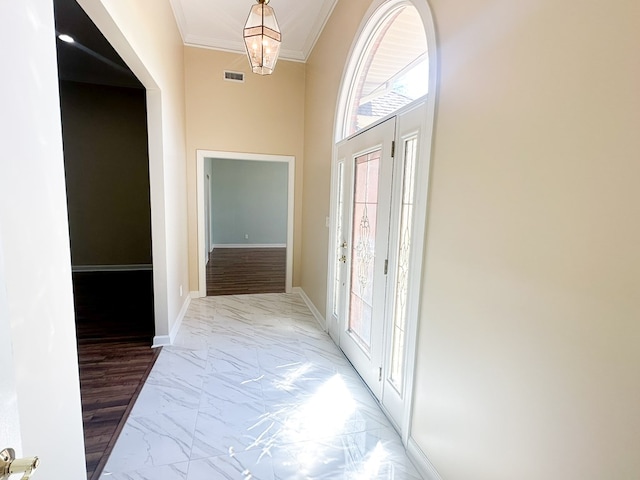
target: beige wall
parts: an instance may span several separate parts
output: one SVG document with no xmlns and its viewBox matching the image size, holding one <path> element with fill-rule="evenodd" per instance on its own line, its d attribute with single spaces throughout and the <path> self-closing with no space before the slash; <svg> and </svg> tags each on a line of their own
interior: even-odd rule
<svg viewBox="0 0 640 480">
<path fill-rule="evenodd" d="M 0 449 L 15 447 L 19 456 L 38 455 L 42 463 L 37 473 L 43 479 L 86 479 L 73 298 L 57 74 L 53 2 L 41 0 L 26 0 L 22 2 L 0 2 L 0 50 L 3 62 L 11 66 L 0 79 L 0 245 L 0 317 L 2 345 L 11 349 L 2 353 L 3 361 L 9 356 L 14 361 L 0 364 L 0 407 L 3 411 L 0 429 Z M 18 409 L 19 419 L 12 415 L 5 424 L 6 408 Z"/>
<path fill-rule="evenodd" d="M 432 1 L 440 40 L 441 80 L 437 119 L 417 381 L 414 436 L 446 479 L 519 479 L 552 478 L 573 479 L 636 478 L 640 471 L 640 348 L 640 257 L 639 190 L 640 166 L 640 53 L 640 4 L 623 0 L 607 4 L 606 14 L 593 3 L 542 1 L 524 3 L 508 1 L 445 2 Z"/>
<path fill-rule="evenodd" d="M 305 168 L 303 205 L 302 288 L 323 315 L 326 308 L 327 258 L 328 250 L 328 229 L 325 221 L 329 213 L 330 191 L 331 181 L 330 177 L 337 99 L 343 71 L 351 45 L 361 21 L 370 4 L 369 0 L 343 0 L 338 2 L 317 43 L 307 62 L 307 77 L 305 97 Z"/>
<path fill-rule="evenodd" d="M 193 292 L 199 290 L 198 279 L 196 149 L 206 150 L 281 155 L 291 155 L 295 157 L 295 186 L 293 286 L 300 285 L 301 272 L 301 249 L 303 153 L 304 98 L 305 64 L 280 60 L 273 74 L 268 76 L 262 76 L 251 73 L 246 55 L 185 46 L 185 69 L 187 128 L 187 147 L 189 194 L 189 251 L 190 287 Z M 240 84 L 223 80 L 223 70 L 245 72 L 245 82 Z"/>
<path fill-rule="evenodd" d="M 431 0 L 437 31 L 441 72 L 437 107 L 425 272 L 422 299 L 412 436 L 446 480 L 579 479 L 636 478 L 640 469 L 640 347 L 640 239 L 638 179 L 640 175 L 640 50 L 640 3 L 624 1 L 609 3 L 604 10 L 592 2 L 477 0 L 471 2 Z M 320 309 L 324 311 L 325 290 L 327 233 L 322 224 L 328 211 L 333 107 L 348 45 L 369 1 L 340 1 L 307 65 L 302 287 Z"/>
<path fill-rule="evenodd" d="M 117 0 L 79 0 L 79 3 L 146 88 L 148 120 L 153 264 L 154 274 L 154 298 L 157 341 L 166 342 L 189 296 L 187 224 L 187 196 L 185 142 L 184 54 L 182 40 L 169 1 L 143 0 L 128 2 Z"/>
</svg>

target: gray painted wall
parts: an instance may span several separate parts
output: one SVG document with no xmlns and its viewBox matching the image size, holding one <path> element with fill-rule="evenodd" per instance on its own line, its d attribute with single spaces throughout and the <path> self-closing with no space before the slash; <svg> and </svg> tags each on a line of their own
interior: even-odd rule
<svg viewBox="0 0 640 480">
<path fill-rule="evenodd" d="M 287 234 L 288 165 L 288 163 L 276 162 L 218 159 L 207 159 L 211 166 L 212 180 L 211 205 L 212 221 L 212 236 L 214 244 L 286 244 Z"/>
</svg>

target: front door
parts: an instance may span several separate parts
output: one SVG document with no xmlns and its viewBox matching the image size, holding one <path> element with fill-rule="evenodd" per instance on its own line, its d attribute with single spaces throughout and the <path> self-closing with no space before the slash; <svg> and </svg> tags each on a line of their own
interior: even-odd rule
<svg viewBox="0 0 640 480">
<path fill-rule="evenodd" d="M 385 307 L 387 257 L 388 247 L 393 165 L 392 148 L 395 132 L 395 117 L 384 122 L 338 145 L 338 156 L 344 163 L 343 178 L 344 198 L 341 215 L 344 220 L 343 237 L 341 243 L 344 253 L 340 257 L 343 272 L 341 313 L 343 317 L 340 323 L 339 345 L 375 395 L 380 399 L 382 392 L 382 372 L 383 338 Z"/>
<path fill-rule="evenodd" d="M 426 216 L 427 187 L 428 182 L 426 102 L 418 102 L 389 119 L 338 144 L 334 168 L 332 250 L 334 254 L 330 271 L 328 318 L 329 333 L 342 349 L 401 433 L 406 433 L 409 422 L 411 389 Z"/>
</svg>

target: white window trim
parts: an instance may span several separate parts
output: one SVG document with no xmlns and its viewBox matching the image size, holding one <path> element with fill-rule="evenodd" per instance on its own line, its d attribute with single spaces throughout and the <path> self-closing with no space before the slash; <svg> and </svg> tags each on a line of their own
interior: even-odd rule
<svg viewBox="0 0 640 480">
<path fill-rule="evenodd" d="M 422 19 L 427 40 L 427 46 L 429 58 L 429 85 L 435 87 L 436 64 L 435 59 L 435 30 L 431 13 L 426 2 L 417 0 L 375 0 L 368 10 L 357 32 L 348 55 L 348 60 L 342 75 L 340 91 L 336 108 L 336 113 L 334 133 L 334 144 L 352 135 L 346 132 L 348 115 L 354 90 L 354 83 L 357 79 L 357 74 L 363 61 L 367 58 L 366 52 L 370 47 L 377 31 L 385 20 L 395 11 L 404 6 L 413 6 L 418 12 Z"/>
</svg>

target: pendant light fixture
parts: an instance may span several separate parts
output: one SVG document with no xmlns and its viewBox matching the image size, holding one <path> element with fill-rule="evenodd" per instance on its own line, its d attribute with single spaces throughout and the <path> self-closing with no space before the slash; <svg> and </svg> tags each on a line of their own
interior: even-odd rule
<svg viewBox="0 0 640 480">
<path fill-rule="evenodd" d="M 273 72 L 279 54 L 281 39 L 281 34 L 277 22 L 273 8 L 267 5 L 270 0 L 257 0 L 257 4 L 252 6 L 246 23 L 244 28 L 243 35 L 248 58 L 253 72 L 262 75 L 267 75 Z"/>
</svg>

